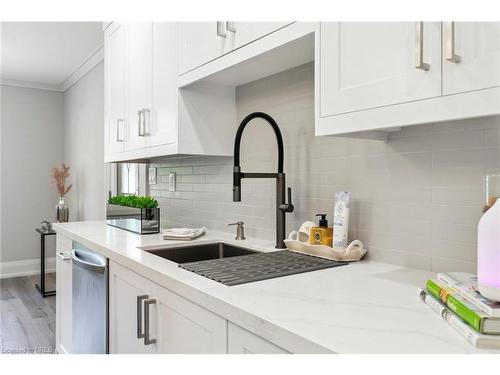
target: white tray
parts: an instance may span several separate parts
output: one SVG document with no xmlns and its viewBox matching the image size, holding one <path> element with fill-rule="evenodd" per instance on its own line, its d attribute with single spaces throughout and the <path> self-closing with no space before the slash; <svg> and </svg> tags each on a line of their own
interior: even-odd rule
<svg viewBox="0 0 500 375">
<path fill-rule="evenodd" d="M 288 239 L 283 240 L 289 250 L 295 252 L 319 257 L 332 260 L 353 262 L 361 260 L 367 252 L 360 240 L 353 241 L 346 249 L 338 249 L 323 245 L 313 245 L 296 240 Z"/>
</svg>

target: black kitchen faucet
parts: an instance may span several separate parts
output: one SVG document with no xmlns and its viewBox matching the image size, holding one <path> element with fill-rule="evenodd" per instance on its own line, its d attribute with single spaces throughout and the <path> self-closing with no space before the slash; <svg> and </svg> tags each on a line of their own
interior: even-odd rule
<svg viewBox="0 0 500 375">
<path fill-rule="evenodd" d="M 241 202 L 241 179 L 246 178 L 276 178 L 276 248 L 286 248 L 284 242 L 286 231 L 285 212 L 293 212 L 294 207 L 291 201 L 291 188 L 288 186 L 288 203 L 285 203 L 285 173 L 283 173 L 284 153 L 282 136 L 279 127 L 273 118 L 268 114 L 261 112 L 254 112 L 245 117 L 240 124 L 235 137 L 234 154 L 233 181 L 233 202 Z M 266 120 L 272 127 L 276 136 L 278 148 L 278 173 L 247 173 L 241 172 L 240 161 L 240 144 L 243 131 L 247 124 L 254 118 L 261 118 Z"/>
</svg>

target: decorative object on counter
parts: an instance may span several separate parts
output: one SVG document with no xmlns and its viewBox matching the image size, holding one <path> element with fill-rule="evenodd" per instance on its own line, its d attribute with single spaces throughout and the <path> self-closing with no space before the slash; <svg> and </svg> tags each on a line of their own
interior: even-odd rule
<svg viewBox="0 0 500 375">
<path fill-rule="evenodd" d="M 326 218 L 327 214 L 315 214 L 320 217 L 318 226 L 313 226 L 310 230 L 309 243 L 315 245 L 323 245 L 331 247 L 333 244 L 333 228 L 328 226 L 328 222 Z"/>
<path fill-rule="evenodd" d="M 40 234 L 41 243 L 40 252 L 41 256 L 40 263 L 40 285 L 35 284 L 35 288 L 39 291 L 43 298 L 50 296 L 54 296 L 56 293 L 56 290 L 48 291 L 45 290 L 45 266 L 46 268 L 45 261 L 46 261 L 45 256 L 45 242 L 46 236 L 57 234 L 52 228 L 48 231 L 41 228 L 36 228 L 36 232 Z M 48 222 L 44 221 L 42 224 Z"/>
<path fill-rule="evenodd" d="M 478 261 L 477 265 L 478 283 L 478 290 L 486 298 L 496 301 L 500 301 L 500 201 L 498 198 L 500 195 L 500 175 L 489 175 L 485 177 L 485 195 L 486 205 L 482 216 L 479 221 L 478 228 Z"/>
<path fill-rule="evenodd" d="M 51 232 L 52 230 L 52 224 L 48 221 L 45 220 L 41 222 L 40 229 L 44 232 Z"/>
<path fill-rule="evenodd" d="M 289 238 L 292 238 L 297 239 L 302 242 L 307 242 L 309 241 L 311 228 L 315 227 L 317 225 L 312 221 L 305 221 L 300 227 L 298 231 L 293 231 L 289 234 Z"/>
<path fill-rule="evenodd" d="M 338 248 L 345 248 L 348 243 L 348 229 L 349 219 L 350 197 L 350 192 L 337 192 L 335 195 L 334 222 L 333 225 L 334 246 Z"/>
<path fill-rule="evenodd" d="M 426 284 L 426 291 L 442 303 L 468 324 L 475 330 L 483 334 L 491 334 L 500 335 L 500 318 L 496 317 L 492 317 L 487 314 L 466 300 L 458 293 L 452 290 L 442 283 L 437 280 L 429 279 Z"/>
<path fill-rule="evenodd" d="M 477 277 L 472 274 L 461 272 L 452 272 L 450 273 L 437 273 L 437 280 L 427 280 L 425 290 L 418 289 L 418 294 L 424 302 L 436 312 L 449 324 L 454 328 L 470 343 L 478 348 L 489 349 L 500 348 L 500 303 L 488 300 L 477 291 Z"/>
<path fill-rule="evenodd" d="M 438 300 L 425 290 L 418 288 L 417 294 L 423 302 L 438 314 L 445 321 L 451 326 L 466 340 L 474 346 L 481 349 L 496 349 L 500 348 L 500 336 L 480 334 L 463 321 Z"/>
<path fill-rule="evenodd" d="M 65 195 L 71 190 L 72 184 L 66 186 L 66 180 L 70 175 L 69 171 L 70 167 L 65 165 L 63 162 L 61 168 L 54 167 L 52 171 L 52 176 L 56 185 L 56 188 L 59 194 L 59 202 L 56 206 L 56 222 L 67 222 L 69 219 L 69 209 L 67 205 L 64 200 Z"/>
<path fill-rule="evenodd" d="M 162 235 L 164 240 L 187 240 L 185 241 L 193 240 L 205 234 L 208 228 L 203 227 L 201 228 L 197 228 L 193 229 L 189 228 L 172 228 L 163 230 Z"/>
<path fill-rule="evenodd" d="M 493 301 L 486 298 L 479 293 L 477 286 L 477 276 L 473 274 L 462 272 L 451 272 L 447 273 L 437 273 L 437 280 L 445 285 L 453 291 L 457 293 L 469 302 L 492 317 L 496 317 L 500 318 L 500 302 Z"/>
<path fill-rule="evenodd" d="M 284 241 L 289 251 L 295 252 L 337 261 L 341 261 L 352 262 L 361 260 L 367 252 L 367 250 L 363 245 L 361 241 L 357 240 L 353 241 L 345 248 L 341 249 L 324 245 L 314 245 L 300 241 L 295 238 L 290 238 Z M 290 235 L 294 235 L 293 231 Z"/>
<path fill-rule="evenodd" d="M 160 209 L 157 200 L 148 196 L 122 195 L 117 195 L 109 198 L 106 208 L 106 221 L 108 225 L 139 234 L 154 234 L 160 232 Z"/>
</svg>

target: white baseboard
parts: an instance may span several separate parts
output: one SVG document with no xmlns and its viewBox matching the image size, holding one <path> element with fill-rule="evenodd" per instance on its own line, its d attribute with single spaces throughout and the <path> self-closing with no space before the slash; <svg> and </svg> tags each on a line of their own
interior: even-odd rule
<svg viewBox="0 0 500 375">
<path fill-rule="evenodd" d="M 5 262 L 0 262 L 0 279 L 7 278 L 32 275 L 40 273 L 40 259 L 28 259 L 28 260 Z M 46 258 L 46 273 L 50 273 L 55 272 L 55 257 Z"/>
</svg>

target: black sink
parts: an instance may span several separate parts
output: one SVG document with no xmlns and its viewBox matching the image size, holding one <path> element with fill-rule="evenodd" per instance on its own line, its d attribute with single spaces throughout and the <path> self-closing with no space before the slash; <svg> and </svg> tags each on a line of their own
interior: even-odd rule
<svg viewBox="0 0 500 375">
<path fill-rule="evenodd" d="M 183 246 L 179 247 L 153 250 L 146 250 L 147 252 L 180 264 L 185 263 L 233 257 L 258 253 L 258 251 L 251 250 L 223 243 L 212 243 L 210 244 L 203 244 L 191 246 Z"/>
</svg>

